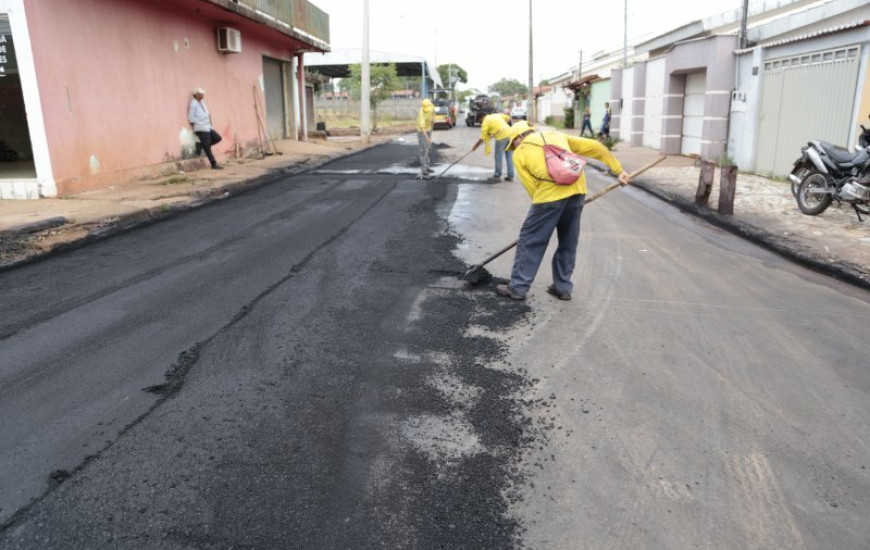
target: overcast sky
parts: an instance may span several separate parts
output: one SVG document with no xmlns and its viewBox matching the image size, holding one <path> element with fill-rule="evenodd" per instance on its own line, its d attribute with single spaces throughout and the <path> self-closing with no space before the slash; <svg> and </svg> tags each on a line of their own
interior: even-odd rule
<svg viewBox="0 0 870 550">
<path fill-rule="evenodd" d="M 514 78 L 524 83 L 528 81 L 528 42 L 529 0 L 438 0 L 422 2 L 415 0 L 370 0 L 370 49 L 423 56 L 433 63 L 456 63 L 468 72 L 470 86 L 482 89 L 504 77 Z M 596 52 L 621 47 L 623 39 L 624 0 L 533 0 L 534 82 L 563 74 L 576 65 L 581 48 L 586 61 Z M 628 0 L 628 38 L 656 35 L 691 21 L 742 7 L 742 0 Z M 362 0 L 310 0 L 330 15 L 331 49 L 360 48 L 362 44 Z"/>
</svg>

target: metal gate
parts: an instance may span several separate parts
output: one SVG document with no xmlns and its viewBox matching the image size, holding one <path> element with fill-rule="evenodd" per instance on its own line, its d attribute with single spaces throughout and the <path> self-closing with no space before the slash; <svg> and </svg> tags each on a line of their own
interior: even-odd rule
<svg viewBox="0 0 870 550">
<path fill-rule="evenodd" d="M 591 85 L 589 102 L 592 128 L 596 134 L 600 131 L 601 125 L 605 112 L 604 104 L 610 102 L 611 98 L 611 81 L 608 79 L 601 81 L 595 82 Z"/>
<path fill-rule="evenodd" d="M 263 58 L 263 74 L 267 130 L 271 139 L 277 140 L 286 138 L 286 127 L 284 67 L 284 63 L 275 59 Z"/>
<path fill-rule="evenodd" d="M 860 46 L 850 46 L 833 50 L 801 54 L 784 58 L 765 60 L 759 115 L 756 172 L 763 174 L 786 175 L 802 149 L 810 139 L 818 139 L 847 147 L 859 71 Z"/>
<path fill-rule="evenodd" d="M 681 154 L 686 155 L 701 155 L 701 150 L 706 94 L 706 72 L 699 72 L 686 75 L 685 79 L 682 129 Z"/>
</svg>

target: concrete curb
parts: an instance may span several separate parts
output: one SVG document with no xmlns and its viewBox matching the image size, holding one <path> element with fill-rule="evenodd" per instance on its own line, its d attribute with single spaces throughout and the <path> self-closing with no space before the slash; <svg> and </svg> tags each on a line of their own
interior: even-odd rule
<svg viewBox="0 0 870 550">
<path fill-rule="evenodd" d="M 847 262 L 825 262 L 804 246 L 790 239 L 773 235 L 766 231 L 728 216 L 724 216 L 708 208 L 698 206 L 693 201 L 681 196 L 663 191 L 640 179 L 633 182 L 633 186 L 673 205 L 683 212 L 691 214 L 715 226 L 763 247 L 809 269 L 865 289 L 870 289 L 870 274 L 857 265 Z"/>
<path fill-rule="evenodd" d="M 633 181 L 632 186 L 642 190 L 660 199 L 673 205 L 681 211 L 695 216 L 717 227 L 772 251 L 787 259 L 812 270 L 864 289 L 870 289 L 870 274 L 858 265 L 847 262 L 825 262 L 809 249 L 793 240 L 776 236 L 764 230 L 719 213 L 706 207 L 700 207 L 691 200 L 679 195 L 663 191 L 641 178 Z M 587 165 L 603 173 L 607 173 L 608 169 L 605 165 L 590 161 Z"/>
<path fill-rule="evenodd" d="M 173 205 L 163 205 L 134 212 L 120 216 L 109 223 L 89 230 L 85 236 L 57 244 L 49 249 L 32 254 L 13 262 L 0 264 L 0 273 L 13 270 L 48 258 L 57 254 L 77 249 L 101 240 L 125 233 L 131 230 L 170 219 L 189 211 L 201 208 L 256 189 L 289 176 L 294 176 L 319 168 L 336 161 L 346 159 L 385 145 L 391 141 L 384 141 L 348 153 L 340 154 L 311 162 L 310 159 L 297 162 L 292 165 L 272 169 L 265 174 L 211 189 L 202 193 L 198 199 L 195 194 L 190 197 L 194 200 Z M 71 222 L 62 216 L 9 229 L 0 233 L 0 239 L 30 238 L 44 231 L 57 228 L 72 229 L 90 224 Z"/>
</svg>

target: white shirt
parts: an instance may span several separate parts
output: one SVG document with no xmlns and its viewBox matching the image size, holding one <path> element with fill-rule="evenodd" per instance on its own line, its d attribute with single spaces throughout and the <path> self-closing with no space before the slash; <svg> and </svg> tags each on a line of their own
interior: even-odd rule
<svg viewBox="0 0 870 550">
<path fill-rule="evenodd" d="M 188 120 L 193 126 L 194 132 L 208 132 L 212 129 L 210 115 L 207 107 L 203 101 L 197 101 L 194 97 L 191 101 L 188 112 Z"/>
</svg>

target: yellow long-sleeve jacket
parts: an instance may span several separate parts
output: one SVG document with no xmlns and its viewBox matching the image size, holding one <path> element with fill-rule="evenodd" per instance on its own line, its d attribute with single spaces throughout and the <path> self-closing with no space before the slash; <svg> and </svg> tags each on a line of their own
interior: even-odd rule
<svg viewBox="0 0 870 550">
<path fill-rule="evenodd" d="M 417 132 L 429 132 L 433 130 L 434 124 L 434 114 L 435 110 L 434 105 L 430 100 L 424 99 L 417 118 Z"/>
<path fill-rule="evenodd" d="M 510 135 L 509 115 L 502 113 L 495 113 L 484 116 L 481 126 L 481 140 L 483 140 L 485 145 L 485 154 L 488 155 L 491 153 L 491 139 L 499 140 L 508 138 Z"/>
<path fill-rule="evenodd" d="M 587 193 L 585 169 L 575 183 L 568 185 L 558 185 L 549 180 L 543 148 L 545 138 L 546 143 L 570 150 L 577 154 L 602 161 L 617 175 L 624 170 L 619 162 L 606 147 L 596 140 L 572 136 L 556 131 L 543 131 L 543 140 L 541 131 L 527 135 L 513 153 L 513 161 L 519 178 L 535 204 L 558 201 L 575 195 Z"/>
</svg>

